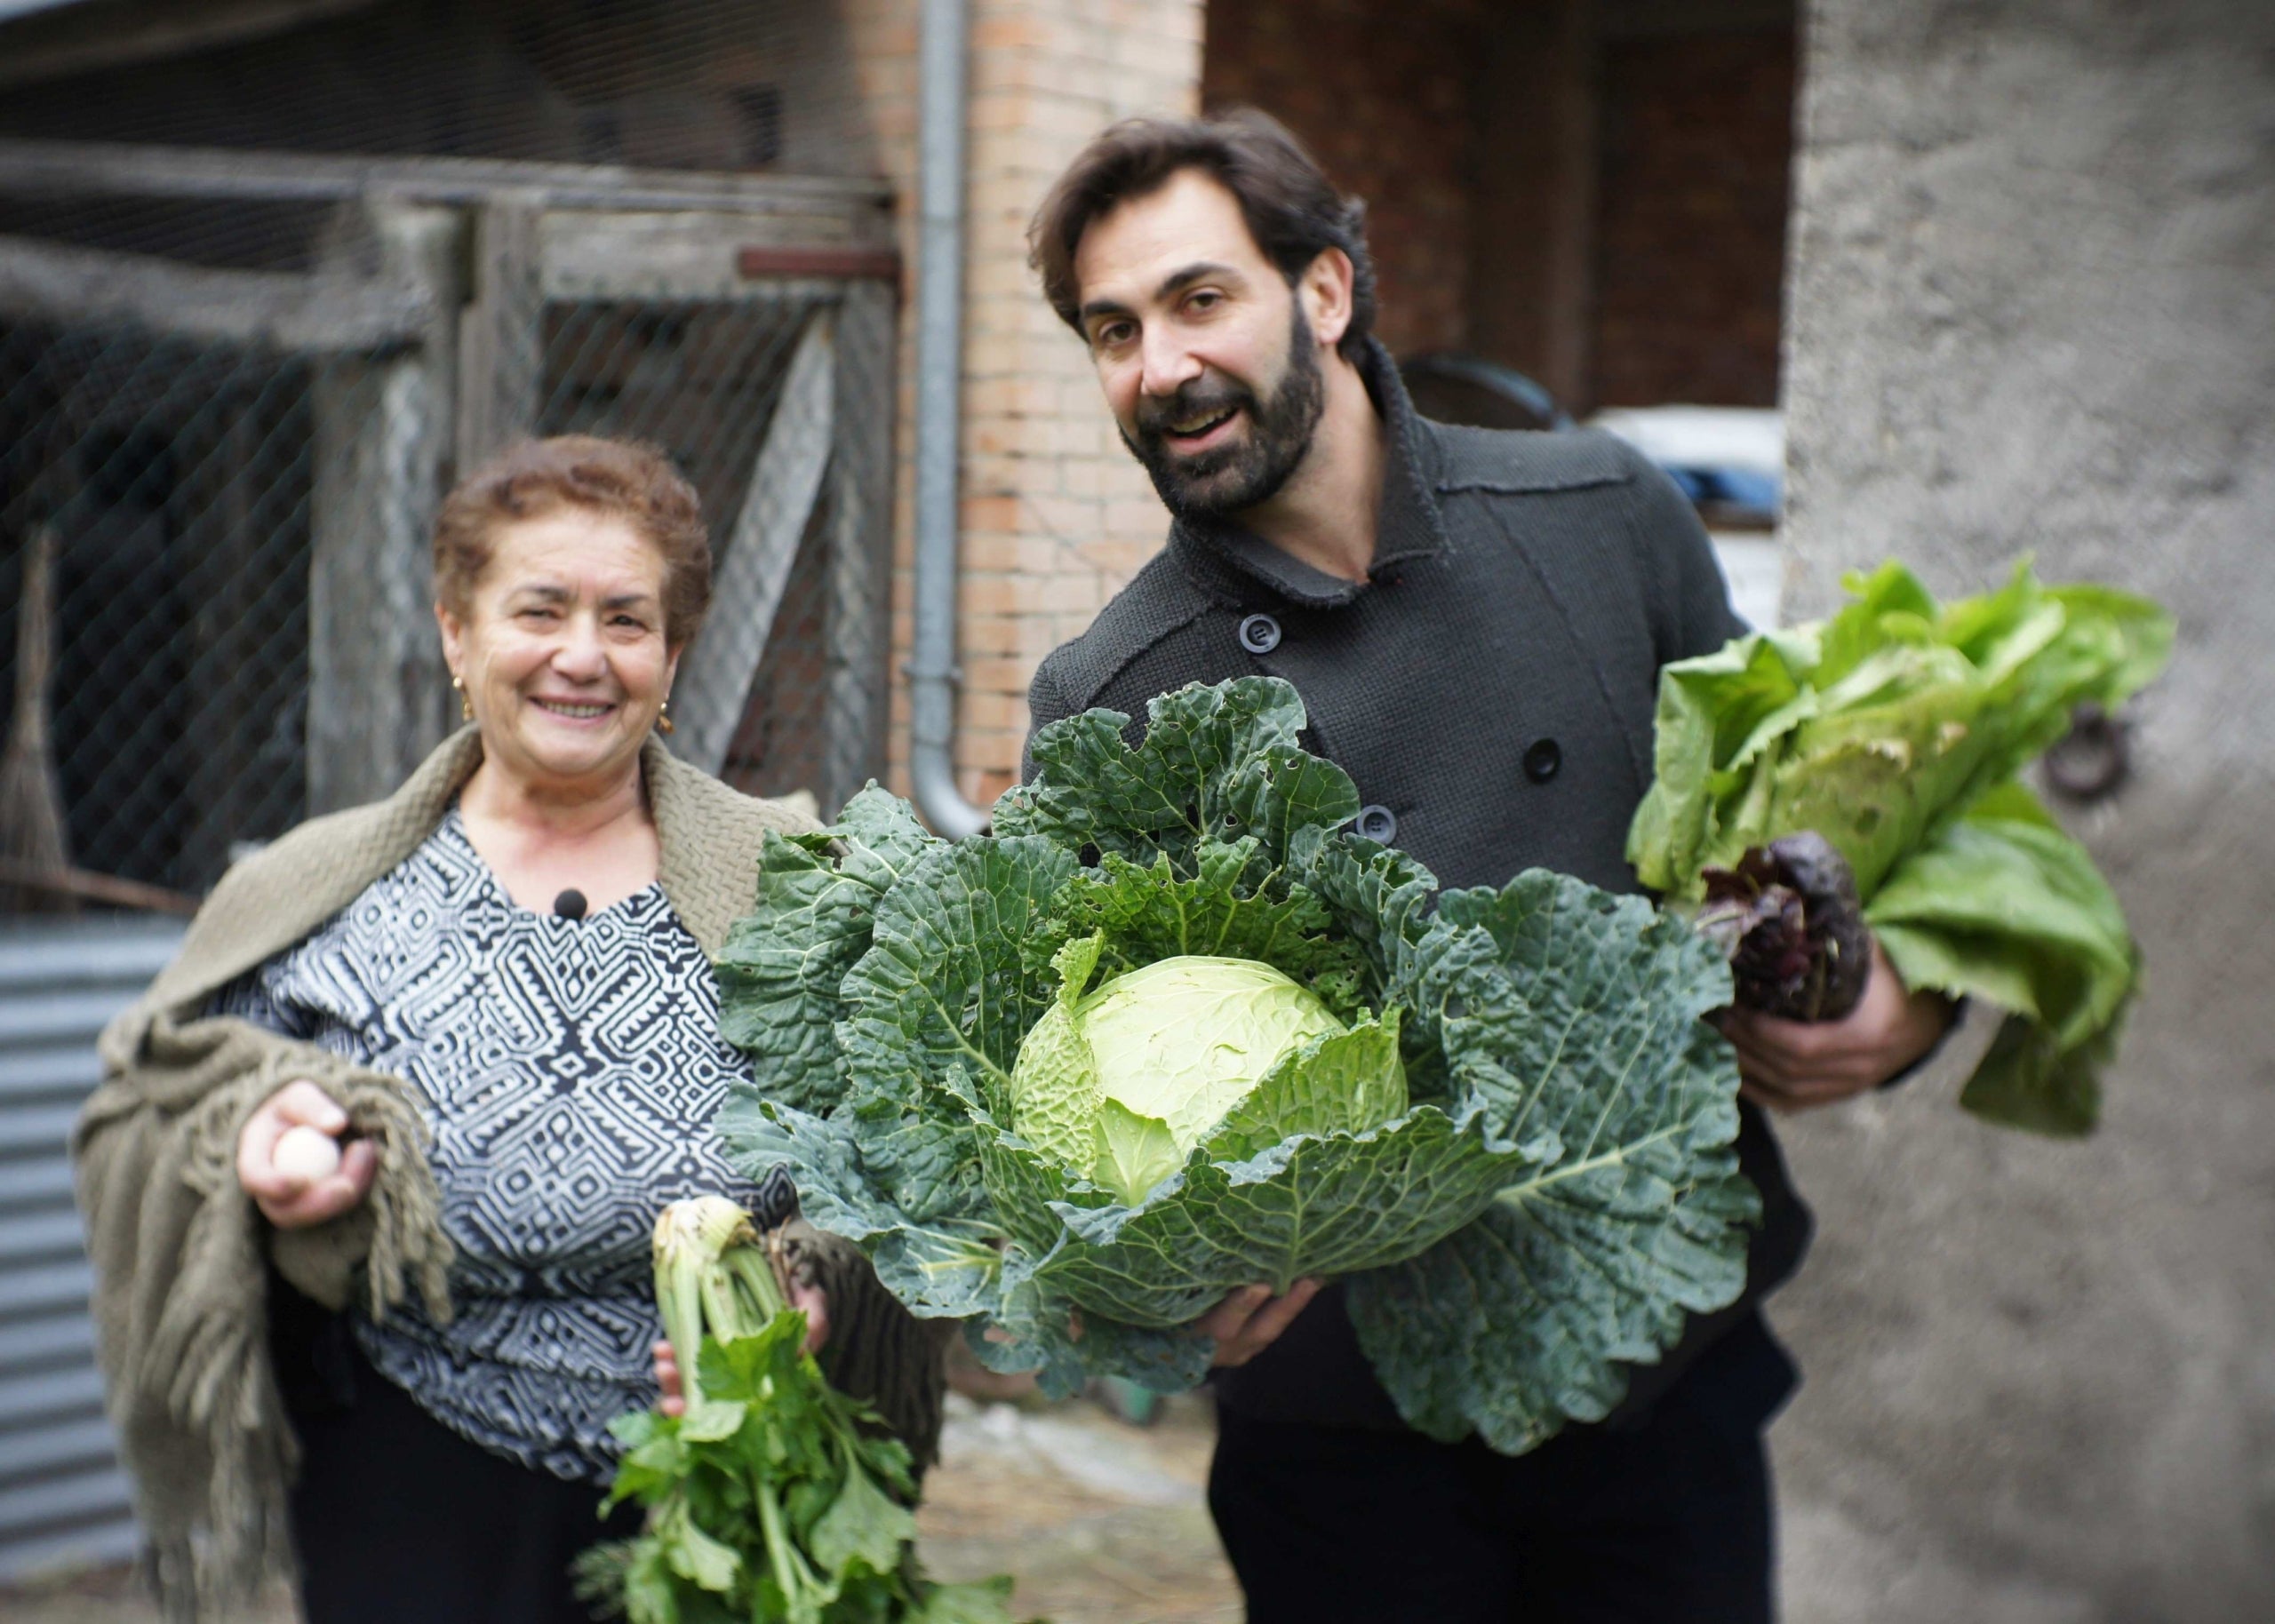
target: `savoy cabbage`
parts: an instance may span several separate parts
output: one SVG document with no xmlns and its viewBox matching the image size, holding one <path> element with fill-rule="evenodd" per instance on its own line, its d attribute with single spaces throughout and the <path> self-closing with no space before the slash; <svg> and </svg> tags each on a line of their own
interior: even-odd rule
<svg viewBox="0 0 2275 1624">
<path fill-rule="evenodd" d="M 755 1079 L 719 1119 L 731 1158 L 754 1177 L 786 1165 L 812 1222 L 860 1243 L 885 1283 L 919 1316 L 963 1319 L 970 1346 L 996 1369 L 1037 1369 L 1052 1392 L 1112 1373 L 1171 1391 L 1201 1378 L 1212 1349 L 1190 1322 L 1240 1285 L 1340 1276 L 1361 1342 L 1406 1420 L 1424 1432 L 1518 1452 L 1617 1404 L 1630 1364 L 1656 1359 L 1687 1320 L 1737 1297 L 1758 1198 L 1736 1166 L 1737 1071 L 1727 1043 L 1700 1016 L 1730 1001 L 1730 971 L 1712 948 L 1648 903 L 1534 870 L 1499 888 L 1440 892 L 1425 869 L 1346 830 L 1360 804 L 1347 776 L 1298 747 L 1304 709 L 1285 682 L 1254 677 L 1155 699 L 1141 744 L 1128 744 L 1123 715 L 1094 710 L 1041 730 L 1034 779 L 998 802 L 990 835 L 954 845 L 929 836 L 907 805 L 872 786 L 823 834 L 767 840 L 756 912 L 736 927 L 720 960 L 724 1033 L 754 1057 Z"/>
</svg>

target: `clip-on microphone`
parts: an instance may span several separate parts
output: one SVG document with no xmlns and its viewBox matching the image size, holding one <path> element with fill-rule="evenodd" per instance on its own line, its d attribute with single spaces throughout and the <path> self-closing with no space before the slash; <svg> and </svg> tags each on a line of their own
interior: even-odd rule
<svg viewBox="0 0 2275 1624">
<path fill-rule="evenodd" d="M 581 920 L 587 910 L 587 901 L 583 893 L 576 888 L 567 888 L 559 893 L 554 903 L 554 912 L 557 916 L 572 922 Z"/>
</svg>

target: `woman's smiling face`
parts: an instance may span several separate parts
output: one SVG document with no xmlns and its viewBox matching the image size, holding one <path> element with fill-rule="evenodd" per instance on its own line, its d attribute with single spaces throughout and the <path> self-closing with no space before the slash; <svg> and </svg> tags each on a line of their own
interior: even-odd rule
<svg viewBox="0 0 2275 1624">
<path fill-rule="evenodd" d="M 448 661 L 473 706 L 489 764 L 532 787 L 607 789 L 630 770 L 668 695 L 679 650 L 667 643 L 664 608 L 667 562 L 659 550 L 622 518 L 568 506 L 499 526 L 491 538 L 491 555 L 469 596 L 463 617 L 438 605 Z"/>
</svg>

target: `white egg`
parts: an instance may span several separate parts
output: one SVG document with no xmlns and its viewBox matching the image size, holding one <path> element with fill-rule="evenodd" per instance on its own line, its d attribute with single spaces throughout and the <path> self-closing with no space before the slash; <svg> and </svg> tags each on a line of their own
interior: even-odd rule
<svg viewBox="0 0 2275 1624">
<path fill-rule="evenodd" d="M 328 1177 L 338 1170 L 341 1158 L 339 1143 L 330 1135 L 313 1126 L 297 1126 L 287 1129 L 278 1139 L 273 1151 L 272 1163 L 278 1172 L 311 1182 Z"/>
</svg>

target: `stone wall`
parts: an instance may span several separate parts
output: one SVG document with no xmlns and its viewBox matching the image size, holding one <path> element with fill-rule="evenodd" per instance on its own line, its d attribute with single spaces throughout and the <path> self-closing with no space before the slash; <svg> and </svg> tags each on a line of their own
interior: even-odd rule
<svg viewBox="0 0 2275 1624">
<path fill-rule="evenodd" d="M 1808 1372 L 1808 1387 L 1774 1432 L 1785 1505 L 1786 1615 L 1813 1624 L 2082 1624 L 2151 1620 L 2199 1624 L 2275 1617 L 2275 1043 L 2263 1006 L 2275 965 L 2275 11 L 2258 0 L 1952 0 L 1901 6 L 1819 0 L 1808 20 L 1787 330 L 1791 606 L 1808 615 L 1832 603 L 1841 569 L 1900 553 L 1942 591 L 1979 590 L 2026 552 L 2054 578 L 2101 577 L 2157 595 L 2179 614 L 2180 649 L 2170 673 L 2136 705 L 2133 778 L 2112 800 L 2063 814 L 2111 873 L 2146 951 L 2150 977 L 2095 1141 L 2054 1144 L 1984 1128 L 1956 1111 L 1952 1072 L 1795 1126 L 1787 1142 L 1823 1224 L 1816 1255 L 1775 1310 Z"/>
</svg>

